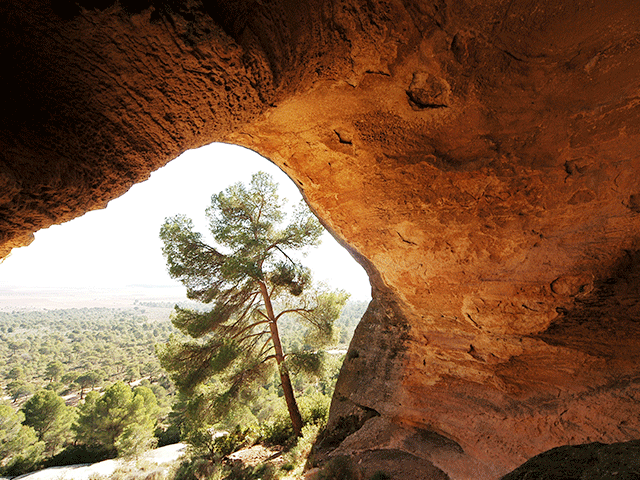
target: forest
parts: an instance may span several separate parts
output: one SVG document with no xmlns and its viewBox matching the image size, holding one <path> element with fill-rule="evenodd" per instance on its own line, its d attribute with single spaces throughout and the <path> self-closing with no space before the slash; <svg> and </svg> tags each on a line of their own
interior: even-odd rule
<svg viewBox="0 0 640 480">
<path fill-rule="evenodd" d="M 172 304 L 167 303 L 136 302 L 130 309 L 91 308 L 59 310 L 0 312 L 0 381 L 5 394 L 0 406 L 0 474 L 12 476 L 50 466 L 88 463 L 118 456 L 132 457 L 147 449 L 181 441 L 189 443 L 191 455 L 182 463 L 182 478 L 193 478 L 193 472 L 214 458 L 221 458 L 237 448 L 258 442 L 296 447 L 287 418 L 280 382 L 275 370 L 265 377 L 252 395 L 238 401 L 223 415 L 211 420 L 206 426 L 189 424 L 186 401 L 161 365 L 156 351 L 172 339 L 185 338 L 171 323 Z M 305 424 L 315 426 L 315 433 L 328 414 L 329 402 L 346 349 L 356 326 L 367 306 L 367 302 L 348 301 L 335 323 L 334 342 L 323 357 L 323 367 L 314 375 L 294 375 L 293 386 L 297 394 Z M 282 342 L 286 350 L 299 349 L 305 341 L 305 332 L 286 317 L 280 323 Z M 213 438 L 207 431 L 212 428 L 232 433 L 220 440 Z"/>
<path fill-rule="evenodd" d="M 195 230 L 195 222 L 183 214 L 166 218 L 159 232 L 168 275 L 185 286 L 187 300 L 171 309 L 161 303 L 135 302 L 133 309 L 88 309 L 6 313 L 0 316 L 0 356 L 6 401 L 0 408 L 0 474 L 14 475 L 49 466 L 89 463 L 113 457 L 136 458 L 153 447 L 185 442 L 189 452 L 168 478 L 175 480 L 211 480 L 299 478 L 310 459 L 311 447 L 325 425 L 335 384 L 353 331 L 366 307 L 366 302 L 347 303 L 349 294 L 312 281 L 312 271 L 302 263 L 308 249 L 319 246 L 324 228 L 303 202 L 288 212 L 277 193 L 278 186 L 267 173 L 253 173 L 249 186 L 238 182 L 211 196 L 211 205 L 204 211 L 209 223 L 210 238 Z M 256 444 L 266 448 L 283 461 L 243 465 L 230 461 L 230 455 Z M 325 478 L 337 478 L 334 471 Z"/>
</svg>

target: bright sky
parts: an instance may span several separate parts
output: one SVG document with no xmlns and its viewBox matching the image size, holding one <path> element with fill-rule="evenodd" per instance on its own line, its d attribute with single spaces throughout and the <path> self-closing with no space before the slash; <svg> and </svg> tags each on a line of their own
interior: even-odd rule
<svg viewBox="0 0 640 480">
<path fill-rule="evenodd" d="M 165 287 L 181 285 L 167 275 L 158 234 L 164 218 L 178 214 L 185 214 L 194 220 L 198 232 L 207 233 L 205 209 L 210 203 L 210 196 L 239 181 L 249 183 L 252 174 L 260 170 L 267 172 L 279 183 L 280 196 L 289 199 L 288 205 L 296 205 L 302 197 L 296 186 L 278 167 L 254 152 L 240 147 L 222 144 L 213 144 L 196 150 L 188 151 L 161 169 L 153 173 L 148 181 L 134 185 L 125 195 L 110 202 L 106 209 L 94 211 L 67 223 L 36 232 L 34 241 L 30 246 L 14 250 L 0 266 L 0 290 L 12 288 L 113 288 L 120 289 L 139 285 Z M 326 231 L 321 246 L 311 251 L 304 262 L 312 271 L 315 280 L 326 282 L 330 287 L 343 289 L 351 293 L 351 299 L 366 300 L 370 299 L 370 286 L 365 272 L 353 259 Z"/>
</svg>

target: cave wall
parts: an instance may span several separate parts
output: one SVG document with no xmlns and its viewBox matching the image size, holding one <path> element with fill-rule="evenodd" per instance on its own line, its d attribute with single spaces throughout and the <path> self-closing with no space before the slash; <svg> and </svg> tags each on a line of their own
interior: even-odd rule
<svg viewBox="0 0 640 480">
<path fill-rule="evenodd" d="M 32 232 L 102 207 L 184 150 L 218 140 L 250 147 L 276 163 L 295 181 L 320 219 L 366 268 L 375 297 L 354 338 L 333 399 L 329 443 L 337 453 L 359 454 L 377 448 L 404 452 L 434 465 L 452 478 L 496 478 L 536 454 L 559 445 L 593 441 L 616 442 L 640 438 L 639 391 L 639 289 L 640 165 L 640 5 L 634 1 L 345 1 L 203 2 L 192 0 L 12 0 L 0 4 L 1 85 L 5 94 L 0 101 L 0 257 L 30 241 Z"/>
</svg>

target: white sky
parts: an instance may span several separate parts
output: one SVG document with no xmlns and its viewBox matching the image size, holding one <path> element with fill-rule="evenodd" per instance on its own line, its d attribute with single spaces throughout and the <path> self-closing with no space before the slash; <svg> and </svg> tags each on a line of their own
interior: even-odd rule
<svg viewBox="0 0 640 480">
<path fill-rule="evenodd" d="M 30 246 L 17 249 L 0 265 L 0 291 L 15 288 L 106 288 L 120 289 L 143 285 L 160 287 L 181 286 L 167 275 L 158 231 L 166 217 L 182 213 L 192 218 L 198 231 L 207 234 L 207 222 L 204 213 L 212 195 L 239 181 L 248 183 L 253 173 L 260 170 L 268 172 L 279 184 L 279 195 L 288 199 L 288 205 L 296 205 L 302 197 L 296 186 L 278 167 L 254 152 L 240 147 L 222 144 L 212 144 L 196 150 L 190 150 L 151 175 L 150 180 L 133 186 L 125 195 L 110 202 L 106 209 L 89 212 L 80 218 L 35 233 L 35 240 Z M 369 300 L 370 286 L 365 272 L 326 231 L 321 246 L 310 251 L 304 263 L 311 268 L 315 280 L 326 282 L 332 288 L 340 288 L 350 292 L 353 300 Z"/>
</svg>

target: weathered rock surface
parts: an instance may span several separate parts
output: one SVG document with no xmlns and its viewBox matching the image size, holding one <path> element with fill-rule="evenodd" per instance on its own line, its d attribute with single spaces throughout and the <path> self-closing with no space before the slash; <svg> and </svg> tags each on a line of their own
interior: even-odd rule
<svg viewBox="0 0 640 480">
<path fill-rule="evenodd" d="M 101 207 L 184 150 L 213 141 L 228 141 L 255 149 L 279 165 L 295 180 L 320 218 L 365 266 L 371 278 L 375 298 L 355 337 L 338 385 L 331 416 L 332 439 L 340 451 L 363 455 L 359 443 L 418 456 L 453 478 L 497 478 L 538 453 L 563 444 L 628 441 L 640 437 L 640 302 L 640 185 L 640 4 L 634 0 L 522 1 L 493 0 L 371 1 L 367 0 L 272 2 L 173 0 L 11 0 L 0 3 L 0 84 L 4 93 L 0 105 L 0 255 L 28 242 L 33 231 Z"/>
</svg>

